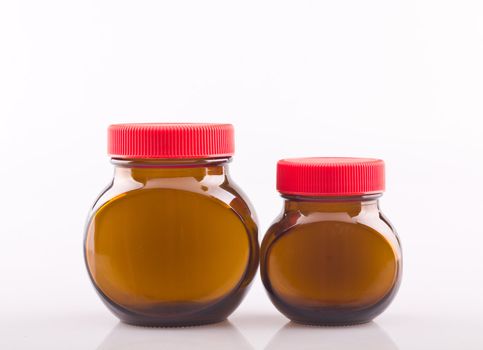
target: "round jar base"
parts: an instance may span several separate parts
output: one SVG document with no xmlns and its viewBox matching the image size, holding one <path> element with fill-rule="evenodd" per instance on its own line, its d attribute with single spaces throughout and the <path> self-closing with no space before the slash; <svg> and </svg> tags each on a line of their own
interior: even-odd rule
<svg viewBox="0 0 483 350">
<path fill-rule="evenodd" d="M 300 325 L 312 327 L 347 327 L 356 326 L 372 322 L 372 319 L 365 320 L 361 321 L 351 322 L 307 322 L 303 320 L 291 319 L 291 321 Z"/>
<path fill-rule="evenodd" d="M 192 327 L 224 322 L 228 317 L 239 305 L 247 292 L 247 288 L 239 289 L 222 299 L 215 302 L 204 304 L 197 303 L 193 304 L 189 303 L 164 305 L 143 310 L 136 310 L 128 309 L 111 301 L 96 288 L 101 299 L 111 312 L 122 322 L 130 325 L 144 327 Z"/>
<path fill-rule="evenodd" d="M 132 321 L 120 320 L 124 323 L 133 326 L 137 327 L 156 328 L 176 328 L 199 327 L 219 323 L 226 321 L 226 318 L 221 318 L 223 319 L 203 320 L 192 322 L 166 322 L 146 321 L 138 320 L 131 322 Z"/>
<path fill-rule="evenodd" d="M 289 304 L 272 293 L 269 292 L 269 297 L 276 308 L 283 314 L 293 322 L 304 325 L 311 326 L 332 327 L 353 326 L 363 324 L 370 322 L 384 311 L 389 305 L 397 292 L 399 286 L 397 283 L 385 297 L 375 304 L 366 306 L 356 307 L 320 307 L 316 308 L 310 307 L 303 307 L 299 305 L 293 305 Z"/>
</svg>

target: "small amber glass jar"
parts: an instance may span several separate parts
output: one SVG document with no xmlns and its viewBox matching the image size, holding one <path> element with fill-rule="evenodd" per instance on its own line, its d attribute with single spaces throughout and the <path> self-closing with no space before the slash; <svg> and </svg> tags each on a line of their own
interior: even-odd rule
<svg viewBox="0 0 483 350">
<path fill-rule="evenodd" d="M 266 289 L 273 303 L 282 313 L 295 322 L 318 325 L 347 325 L 368 322 L 385 310 L 396 294 L 401 280 L 402 258 L 399 239 L 393 227 L 379 209 L 379 199 L 384 189 L 384 164 L 382 160 L 359 158 L 301 158 L 280 160 L 277 167 L 277 188 L 284 199 L 284 210 L 271 226 L 263 239 L 261 251 L 261 276 Z"/>
<path fill-rule="evenodd" d="M 87 223 L 84 252 L 89 275 L 100 297 L 111 311 L 124 322 L 143 326 L 180 326 L 204 324 L 222 321 L 235 310 L 246 293 L 258 266 L 258 240 L 255 214 L 244 195 L 232 181 L 227 169 L 234 149 L 233 126 L 226 124 L 122 124 L 109 126 L 109 153 L 115 168 L 113 181 L 94 203 Z"/>
</svg>

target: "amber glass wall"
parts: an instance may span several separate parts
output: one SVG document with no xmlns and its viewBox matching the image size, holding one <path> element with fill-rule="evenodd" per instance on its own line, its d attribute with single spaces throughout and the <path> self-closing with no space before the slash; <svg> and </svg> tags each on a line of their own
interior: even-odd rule
<svg viewBox="0 0 483 350">
<path fill-rule="evenodd" d="M 262 278 L 270 297 L 279 310 L 294 321 L 313 324 L 349 324 L 367 322 L 384 310 L 392 299 L 399 285 L 401 273 L 401 253 L 398 238 L 393 228 L 379 211 L 377 198 L 372 197 L 361 198 L 317 198 L 290 197 L 286 199 L 284 212 L 269 229 L 262 243 L 261 262 Z"/>
<path fill-rule="evenodd" d="M 252 280 L 258 264 L 258 248 L 256 220 L 253 212 L 240 192 L 230 181 L 226 161 L 219 161 L 149 162 L 116 162 L 115 176 L 112 184 L 101 196 L 95 205 L 88 224 L 85 242 L 86 263 L 93 283 L 106 304 L 118 317 L 129 323 L 144 325 L 175 326 L 216 322 L 225 319 L 239 304 Z"/>
</svg>

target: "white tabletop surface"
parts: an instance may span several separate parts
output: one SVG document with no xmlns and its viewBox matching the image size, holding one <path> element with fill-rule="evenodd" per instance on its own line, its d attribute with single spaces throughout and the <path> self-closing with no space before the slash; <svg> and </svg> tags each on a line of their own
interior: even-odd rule
<svg viewBox="0 0 483 350">
<path fill-rule="evenodd" d="M 273 308 L 258 279 L 248 297 L 238 310 L 226 321 L 215 325 L 181 328 L 149 328 L 129 326 L 118 321 L 102 304 L 84 276 L 80 278 L 86 285 L 75 284 L 75 279 L 65 274 L 48 280 L 31 278 L 29 288 L 22 291 L 11 288 L 7 295 L 2 289 L 2 303 L 0 349 L 195 349 L 356 349 L 360 350 L 451 349 L 483 349 L 483 313 L 481 293 L 467 293 L 462 299 L 447 289 L 433 288 L 430 292 L 414 293 L 403 287 L 398 297 L 385 313 L 368 324 L 345 327 L 319 327 L 298 325 L 289 321 Z M 17 280 L 22 283 L 28 282 L 25 277 Z M 60 278 L 57 284 L 51 283 L 55 278 Z"/>
</svg>

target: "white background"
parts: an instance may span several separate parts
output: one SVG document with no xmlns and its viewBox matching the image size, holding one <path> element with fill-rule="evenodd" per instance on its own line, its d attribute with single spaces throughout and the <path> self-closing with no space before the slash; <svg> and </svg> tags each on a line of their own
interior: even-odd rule
<svg viewBox="0 0 483 350">
<path fill-rule="evenodd" d="M 0 349 L 193 349 L 483 349 L 483 236 L 481 220 L 483 213 L 483 147 L 481 118 L 483 114 L 483 3 L 479 0 L 401 0 L 275 1 L 183 0 L 173 1 L 43 0 L 0 0 Z M 121 325 L 100 302 L 86 275 L 82 254 L 83 229 L 89 206 L 113 174 L 106 152 L 106 127 L 114 122 L 230 122 L 235 125 L 237 153 L 231 166 L 233 178 L 247 192 L 260 218 L 260 237 L 280 210 L 282 201 L 275 190 L 275 163 L 279 158 L 294 156 L 366 156 L 383 158 L 387 164 L 387 191 L 380 204 L 399 231 L 405 253 L 403 284 L 397 297 L 384 314 L 368 325 L 348 328 L 296 327 L 277 312 L 266 296 L 258 276 L 248 297 L 226 324 L 186 329 L 145 329 Z"/>
</svg>

